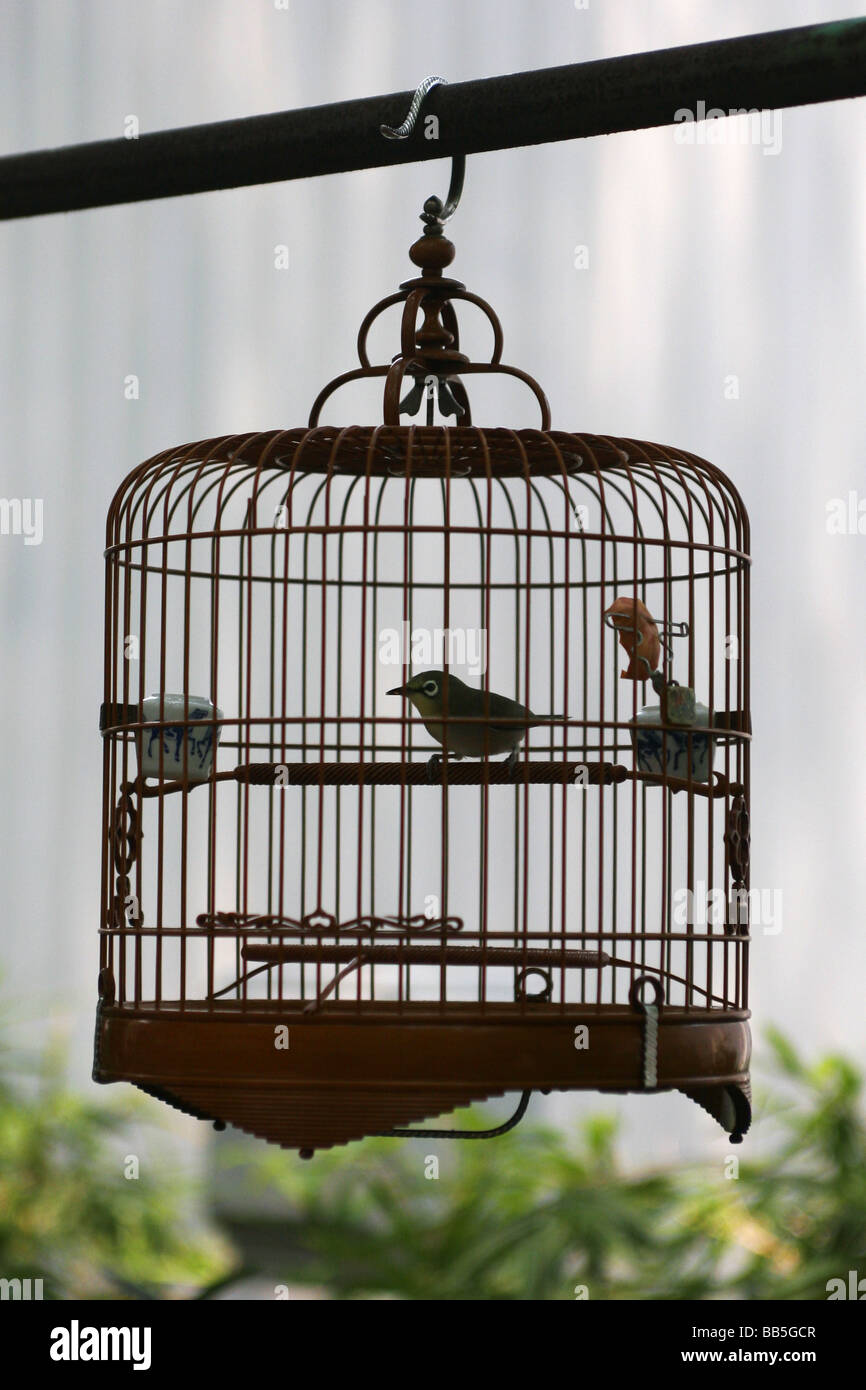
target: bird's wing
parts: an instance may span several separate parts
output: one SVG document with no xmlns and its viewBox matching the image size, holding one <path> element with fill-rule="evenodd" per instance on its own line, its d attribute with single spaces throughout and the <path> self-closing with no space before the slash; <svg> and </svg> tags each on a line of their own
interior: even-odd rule
<svg viewBox="0 0 866 1390">
<path fill-rule="evenodd" d="M 517 723 L 498 726 L 496 720 L 513 720 L 524 719 L 529 723 L 535 722 L 535 717 L 530 710 L 513 700 L 495 693 L 491 693 L 484 712 L 488 715 L 491 727 L 500 727 L 514 731 L 520 729 Z"/>
</svg>

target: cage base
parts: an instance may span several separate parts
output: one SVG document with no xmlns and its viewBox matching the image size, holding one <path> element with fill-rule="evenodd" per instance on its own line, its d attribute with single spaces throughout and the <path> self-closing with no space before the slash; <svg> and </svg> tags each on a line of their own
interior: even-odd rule
<svg viewBox="0 0 866 1390">
<path fill-rule="evenodd" d="M 126 1081 L 194 1116 L 231 1125 L 285 1147 L 306 1150 L 325 1148 L 417 1123 L 512 1090 L 643 1091 L 643 1020 L 625 1006 L 502 1005 L 397 1003 L 338 1000 L 307 1014 L 308 1001 L 221 1001 L 216 1004 L 102 1005 L 98 1013 L 93 1076 L 99 1082 Z M 748 1071 L 750 1043 L 747 1011 L 669 1009 L 659 1019 L 657 1091 L 680 1089 L 713 1115 L 735 1138 L 748 1128 Z"/>
</svg>

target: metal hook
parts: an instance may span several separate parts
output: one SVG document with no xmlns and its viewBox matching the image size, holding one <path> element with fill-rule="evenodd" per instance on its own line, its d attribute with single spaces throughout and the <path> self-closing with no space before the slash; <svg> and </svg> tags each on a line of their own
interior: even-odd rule
<svg viewBox="0 0 866 1390">
<path fill-rule="evenodd" d="M 465 175 L 465 155 L 452 155 L 451 179 L 445 202 L 433 195 L 425 201 L 421 219 L 428 227 L 440 227 L 452 216 L 458 205 L 462 193 Z M 447 80 L 440 76 L 432 75 L 422 80 L 416 89 L 404 121 L 397 127 L 380 124 L 380 133 L 387 138 L 394 140 L 406 140 L 413 132 L 423 103 L 429 92 L 439 85 L 447 85 Z"/>
</svg>

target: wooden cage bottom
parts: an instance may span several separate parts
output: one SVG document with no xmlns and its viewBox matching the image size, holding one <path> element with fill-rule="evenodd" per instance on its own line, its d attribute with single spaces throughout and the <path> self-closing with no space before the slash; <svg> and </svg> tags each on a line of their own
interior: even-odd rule
<svg viewBox="0 0 866 1390">
<path fill-rule="evenodd" d="M 644 1092 L 644 1018 L 625 1005 L 564 1005 L 549 1003 L 480 1005 L 337 1000 L 311 1013 L 307 1001 L 229 1001 L 218 1002 L 100 1003 L 97 1019 L 93 1078 L 100 1083 L 127 1081 L 196 1118 L 233 1126 L 286 1148 L 309 1152 L 396 1130 L 511 1091 L 592 1090 L 607 1092 Z M 656 1091 L 680 1090 L 707 1110 L 738 1143 L 750 1125 L 748 1010 L 663 1007 L 659 1018 Z"/>
</svg>

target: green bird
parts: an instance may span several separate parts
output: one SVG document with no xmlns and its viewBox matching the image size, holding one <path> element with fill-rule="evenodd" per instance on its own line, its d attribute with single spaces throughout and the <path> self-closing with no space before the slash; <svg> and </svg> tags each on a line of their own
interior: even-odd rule
<svg viewBox="0 0 866 1390">
<path fill-rule="evenodd" d="M 441 671 L 427 671 L 413 677 L 404 685 L 388 691 L 388 695 L 400 695 L 409 699 L 421 716 L 427 731 L 456 759 L 467 757 L 488 758 L 508 753 L 507 762 L 512 771 L 516 765 L 518 749 L 530 728 L 545 722 L 520 703 L 503 696 L 470 687 L 455 676 Z M 434 754 L 427 766 L 431 780 L 438 776 L 439 758 Z M 473 722 L 462 722 L 460 715 L 474 717 Z M 447 694 L 447 724 L 443 719 Z"/>
</svg>

